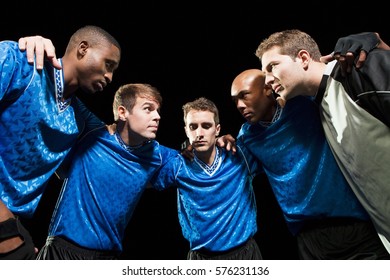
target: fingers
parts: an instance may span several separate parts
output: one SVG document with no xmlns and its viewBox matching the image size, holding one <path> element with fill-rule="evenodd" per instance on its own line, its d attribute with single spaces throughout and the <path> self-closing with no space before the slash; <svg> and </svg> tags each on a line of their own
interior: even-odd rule
<svg viewBox="0 0 390 280">
<path fill-rule="evenodd" d="M 236 146 L 235 142 L 233 143 L 229 142 L 227 145 L 227 146 L 226 150 L 231 151 L 231 153 L 234 155 L 235 154 L 237 149 Z"/>
<path fill-rule="evenodd" d="M 226 134 L 225 137 L 227 140 L 228 141 L 232 143 L 235 143 L 235 138 L 230 134 Z"/>
<path fill-rule="evenodd" d="M 235 154 L 237 150 L 236 146 L 236 142 L 234 137 L 230 134 L 229 134 L 225 135 L 226 150 L 229 151 L 231 151 L 233 155 Z"/>
<path fill-rule="evenodd" d="M 116 125 L 117 127 L 116 123 L 114 123 L 110 125 L 106 125 L 106 127 L 108 131 L 110 134 L 110 135 L 114 135 L 116 130 Z"/>
<path fill-rule="evenodd" d="M 57 69 L 61 69 L 62 67 L 58 60 L 57 60 L 55 52 L 55 48 L 50 39 L 43 38 L 42 36 L 31 36 L 27 37 L 23 37 L 19 39 L 18 43 L 21 51 L 26 51 L 27 61 L 32 64 L 34 63 L 34 58 L 35 56 L 36 68 L 39 70 L 43 69 L 45 58 Z M 46 53 L 46 58 L 45 56 Z"/>
<path fill-rule="evenodd" d="M 227 141 L 225 141 L 226 135 L 225 135 L 221 137 L 218 137 L 216 140 L 216 145 L 222 148 L 226 148 L 227 144 Z"/>
<path fill-rule="evenodd" d="M 216 141 L 217 146 L 218 146 L 232 152 L 232 154 L 235 154 L 237 150 L 236 145 L 235 139 L 231 134 L 227 134 L 217 138 Z"/>
<path fill-rule="evenodd" d="M 367 57 L 367 55 L 366 51 L 362 50 L 361 50 L 357 59 L 355 53 L 351 52 L 347 52 L 345 55 L 337 54 L 334 55 L 334 59 L 335 59 L 339 62 L 341 70 L 342 75 L 344 76 L 350 73 L 351 73 L 353 67 L 359 68 L 363 66 L 365 61 Z"/>
<path fill-rule="evenodd" d="M 36 64 L 37 69 L 43 69 L 43 63 L 44 59 L 43 54 L 43 50 L 44 48 L 41 36 L 36 36 L 32 37 L 24 37 L 20 38 L 18 42 L 20 50 L 25 51 L 26 51 L 27 61 L 31 64 L 35 63 L 34 62 L 34 58 L 36 55 L 37 61 L 37 66 Z"/>
<path fill-rule="evenodd" d="M 342 74 L 344 76 L 349 73 L 351 73 L 354 62 L 355 57 L 354 53 L 350 52 L 349 52 L 344 55 L 338 55 L 334 57 L 338 60 L 338 61 L 340 65 Z"/>
<path fill-rule="evenodd" d="M 181 155 L 186 159 L 192 161 L 193 161 L 194 157 L 194 153 L 191 151 L 187 150 L 183 150 L 182 152 L 181 150 Z"/>
<path fill-rule="evenodd" d="M 58 60 L 56 56 L 55 49 L 55 48 L 51 40 L 49 39 L 45 39 L 44 37 L 43 41 L 44 45 L 44 51 L 46 52 L 46 56 L 47 60 L 49 60 L 53 66 L 54 67 L 58 69 L 61 69 L 62 67 Z"/>
<path fill-rule="evenodd" d="M 193 161 L 194 157 L 193 148 L 191 144 L 189 143 L 188 139 L 183 143 L 182 144 L 181 151 L 181 155 L 186 159 L 192 161 Z"/>
<path fill-rule="evenodd" d="M 320 60 L 322 63 L 328 63 L 334 60 L 335 59 L 333 55 L 333 53 L 326 55 L 321 57 Z"/>
<path fill-rule="evenodd" d="M 362 50 L 361 50 L 357 61 L 356 62 L 356 68 L 361 68 L 366 60 L 367 56 L 367 55 L 366 51 Z"/>
</svg>

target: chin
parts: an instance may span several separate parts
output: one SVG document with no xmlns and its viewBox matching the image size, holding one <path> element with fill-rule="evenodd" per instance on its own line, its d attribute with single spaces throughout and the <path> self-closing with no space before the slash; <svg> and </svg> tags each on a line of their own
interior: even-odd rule
<svg viewBox="0 0 390 280">
<path fill-rule="evenodd" d="M 156 134 L 153 134 L 149 135 L 150 136 L 146 138 L 149 140 L 154 140 L 156 138 Z"/>
<path fill-rule="evenodd" d="M 259 121 L 255 121 L 257 120 L 253 118 L 249 119 L 246 119 L 249 124 L 254 124 L 258 122 Z"/>
</svg>

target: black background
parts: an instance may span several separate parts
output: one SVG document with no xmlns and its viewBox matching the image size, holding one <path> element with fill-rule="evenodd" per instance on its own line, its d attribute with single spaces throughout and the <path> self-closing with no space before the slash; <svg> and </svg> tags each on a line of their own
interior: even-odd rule
<svg viewBox="0 0 390 280">
<path fill-rule="evenodd" d="M 338 37 L 366 31 L 378 31 L 386 42 L 390 42 L 384 7 L 368 2 L 359 5 L 350 1 L 314 2 L 292 1 L 288 4 L 266 1 L 237 1 L 215 2 L 211 1 L 171 1 L 129 1 L 62 2 L 60 7 L 53 1 L 17 1 L 2 9 L 0 40 L 11 39 L 16 40 L 20 37 L 38 34 L 51 39 L 56 48 L 57 57 L 61 57 L 72 34 L 80 27 L 89 24 L 101 26 L 117 38 L 122 47 L 122 59 L 113 81 L 103 92 L 92 96 L 86 96 L 81 91 L 77 93 L 92 111 L 107 123 L 112 122 L 112 97 L 121 84 L 137 82 L 150 83 L 159 89 L 164 99 L 161 114 L 162 118 L 157 139 L 163 144 L 178 149 L 185 138 L 183 127 L 181 106 L 186 102 L 205 95 L 219 106 L 222 129 L 222 134 L 229 133 L 236 135 L 243 120 L 230 98 L 230 86 L 233 79 L 238 73 L 247 68 L 260 68 L 260 64 L 254 53 L 261 40 L 275 31 L 297 28 L 307 32 L 317 41 L 323 54 L 330 54 Z M 147 190 L 142 198 L 130 223 L 124 244 L 123 258 L 128 259 L 185 259 L 188 248 L 187 242 L 183 239 L 177 217 L 175 189 L 162 192 Z M 254 180 L 258 206 L 258 233 L 256 237 L 265 259 L 297 259 L 294 240 L 287 230 L 265 176 Z M 26 222 L 34 237 L 37 246 L 41 246 L 46 238 L 48 223 L 61 183 L 53 176 L 34 218 Z"/>
</svg>

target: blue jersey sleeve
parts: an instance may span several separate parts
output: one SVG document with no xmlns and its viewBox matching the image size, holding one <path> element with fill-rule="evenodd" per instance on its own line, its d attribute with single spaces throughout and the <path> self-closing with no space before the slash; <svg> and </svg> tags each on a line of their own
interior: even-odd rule
<svg viewBox="0 0 390 280">
<path fill-rule="evenodd" d="M 90 111 L 87 107 L 79 98 L 75 97 L 72 101 L 72 106 L 74 110 L 80 133 L 79 138 L 81 137 L 90 131 L 94 129 L 105 125 L 105 123 L 97 117 L 94 113 Z"/>
<path fill-rule="evenodd" d="M 179 152 L 179 151 L 168 148 L 162 146 L 162 152 L 161 150 L 162 160 L 162 164 L 156 172 L 150 181 L 151 185 L 158 190 L 162 190 L 167 188 L 175 184 L 175 178 L 176 170 L 178 170 L 182 157 Z"/>
<path fill-rule="evenodd" d="M 11 102 L 22 94 L 27 87 L 30 83 L 32 78 L 36 73 L 34 69 L 34 66 L 28 63 L 25 53 L 20 51 L 17 42 L 11 41 L 2 41 L 0 44 L 0 77 L 1 75 L 0 84 L 0 100 L 3 105 L 5 101 Z"/>
</svg>

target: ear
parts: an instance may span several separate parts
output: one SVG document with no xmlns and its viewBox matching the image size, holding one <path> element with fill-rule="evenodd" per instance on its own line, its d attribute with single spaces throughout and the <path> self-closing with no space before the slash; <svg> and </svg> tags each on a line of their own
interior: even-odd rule
<svg viewBox="0 0 390 280">
<path fill-rule="evenodd" d="M 86 54 L 89 47 L 89 45 L 87 41 L 84 41 L 80 42 L 80 43 L 78 47 L 78 54 L 82 57 L 84 57 Z"/>
<path fill-rule="evenodd" d="M 188 139 L 190 138 L 189 135 L 187 127 L 188 126 L 184 126 L 185 133 Z"/>
<path fill-rule="evenodd" d="M 215 136 L 218 137 L 220 132 L 221 127 L 219 123 L 217 126 L 216 124 L 216 132 Z"/>
<path fill-rule="evenodd" d="M 304 69 L 308 69 L 307 68 L 311 59 L 310 53 L 307 51 L 303 49 L 304 50 L 300 50 L 297 55 L 297 58 L 301 60 L 302 66 Z"/>
<path fill-rule="evenodd" d="M 123 106 L 118 106 L 117 111 L 118 109 L 118 119 L 121 121 L 125 122 L 126 120 L 126 115 L 127 111 L 125 107 Z"/>
</svg>

